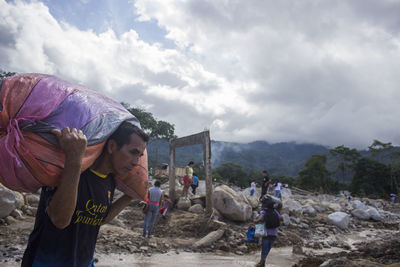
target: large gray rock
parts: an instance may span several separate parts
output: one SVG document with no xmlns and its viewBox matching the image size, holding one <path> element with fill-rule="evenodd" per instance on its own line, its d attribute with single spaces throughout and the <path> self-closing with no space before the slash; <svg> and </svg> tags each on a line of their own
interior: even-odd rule
<svg viewBox="0 0 400 267">
<path fill-rule="evenodd" d="M 202 205 L 198 204 L 196 204 L 194 205 L 189 208 L 189 212 L 200 214 L 204 212 L 204 207 L 203 209 Z"/>
<path fill-rule="evenodd" d="M 7 217 L 16 207 L 16 204 L 17 198 L 14 192 L 12 191 L 0 184 L 0 219 Z"/>
<path fill-rule="evenodd" d="M 292 197 L 292 193 L 290 189 L 288 188 L 282 188 L 281 193 L 281 195 L 282 199 L 287 198 L 285 199 L 290 198 Z"/>
<path fill-rule="evenodd" d="M 369 207 L 366 212 L 370 215 L 371 219 L 375 220 L 376 221 L 382 221 L 383 219 L 382 217 L 377 210 L 373 207 L 369 206 Z"/>
<path fill-rule="evenodd" d="M 177 204 L 177 208 L 181 210 L 188 210 L 191 206 L 191 201 L 187 199 L 184 199 L 180 198 Z"/>
<path fill-rule="evenodd" d="M 364 210 L 359 209 L 355 209 L 351 211 L 351 213 L 353 216 L 358 218 L 362 220 L 369 220 L 371 216 L 369 213 Z"/>
<path fill-rule="evenodd" d="M 14 192 L 16 196 L 16 201 L 15 205 L 17 209 L 21 209 L 25 204 L 24 197 L 21 193 L 17 192 Z"/>
<path fill-rule="evenodd" d="M 328 216 L 328 222 L 342 229 L 347 229 L 350 221 L 350 217 L 347 213 L 341 212 L 335 212 L 329 215 Z"/>
<path fill-rule="evenodd" d="M 311 217 L 315 217 L 317 213 L 315 209 L 310 205 L 307 205 L 303 207 L 302 212 L 305 215 L 307 215 Z"/>
<path fill-rule="evenodd" d="M 193 246 L 194 248 L 205 247 L 206 247 L 212 244 L 223 236 L 224 232 L 224 229 L 219 229 L 210 233 L 206 236 L 194 243 Z"/>
<path fill-rule="evenodd" d="M 246 202 L 254 209 L 258 207 L 259 201 L 259 197 L 247 195 L 245 194 L 243 194 L 244 197 Z"/>
<path fill-rule="evenodd" d="M 333 211 L 337 211 L 335 212 L 341 211 L 342 207 L 341 208 L 340 204 L 333 202 L 329 202 L 326 201 L 322 202 L 322 204 L 323 205 L 327 208 Z"/>
<path fill-rule="evenodd" d="M 285 214 L 282 215 L 283 219 L 283 224 L 286 226 L 290 225 L 290 217 L 289 215 L 285 213 Z"/>
<path fill-rule="evenodd" d="M 289 214 L 289 215 L 296 216 L 301 216 L 302 214 L 302 207 L 300 203 L 294 200 L 290 199 L 289 199 L 285 201 L 284 202 L 285 210 L 288 210 Z"/>
<path fill-rule="evenodd" d="M 212 194 L 214 208 L 218 210 L 223 216 L 230 219 L 234 221 L 247 221 L 251 218 L 252 214 L 252 209 L 250 205 L 237 193 L 226 185 L 223 185 L 215 188 L 213 195 Z"/>
<path fill-rule="evenodd" d="M 353 204 L 353 208 L 355 209 L 366 210 L 368 209 L 367 205 L 366 205 L 362 202 L 359 200 L 354 200 L 352 204 Z"/>
</svg>

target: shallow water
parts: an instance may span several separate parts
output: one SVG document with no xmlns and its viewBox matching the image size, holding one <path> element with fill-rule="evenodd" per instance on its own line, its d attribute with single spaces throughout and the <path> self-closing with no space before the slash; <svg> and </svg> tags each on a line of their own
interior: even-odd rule
<svg viewBox="0 0 400 267">
<path fill-rule="evenodd" d="M 99 260 L 95 267 L 129 266 L 148 267 L 152 266 L 159 267 L 195 267 L 199 266 L 204 267 L 210 266 L 214 267 L 243 266 L 254 266 L 259 260 L 260 254 L 249 254 L 241 256 L 236 254 L 219 252 L 213 254 L 209 253 L 201 253 L 181 252 L 178 254 L 173 251 L 165 254 L 154 254 L 150 257 L 142 256 L 135 254 L 97 254 L 96 256 Z M 302 257 L 292 254 L 292 247 L 286 247 L 284 248 L 273 248 L 268 256 L 266 266 L 271 267 L 280 267 L 291 266 L 296 263 Z"/>
</svg>

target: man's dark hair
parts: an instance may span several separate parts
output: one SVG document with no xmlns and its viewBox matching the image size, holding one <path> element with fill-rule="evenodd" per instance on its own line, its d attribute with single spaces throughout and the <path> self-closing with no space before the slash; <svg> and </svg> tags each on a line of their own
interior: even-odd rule
<svg viewBox="0 0 400 267">
<path fill-rule="evenodd" d="M 268 175 L 268 172 L 265 170 L 264 169 L 262 173 L 264 173 Z"/>
<path fill-rule="evenodd" d="M 156 187 L 160 187 L 161 185 L 160 181 L 155 181 L 154 186 Z"/>
<path fill-rule="evenodd" d="M 124 144 L 129 144 L 131 134 L 134 133 L 138 135 L 143 141 L 147 143 L 149 140 L 149 136 L 141 129 L 135 125 L 129 122 L 126 121 L 125 120 L 109 138 L 107 142 L 110 140 L 115 140 L 115 141 L 120 149 Z"/>
<path fill-rule="evenodd" d="M 193 160 L 192 162 L 191 160 L 188 165 L 190 165 L 194 164 Z"/>
</svg>

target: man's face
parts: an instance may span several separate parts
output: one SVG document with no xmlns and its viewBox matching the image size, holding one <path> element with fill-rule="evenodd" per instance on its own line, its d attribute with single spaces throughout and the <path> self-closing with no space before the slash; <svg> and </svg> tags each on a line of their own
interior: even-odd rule
<svg viewBox="0 0 400 267">
<path fill-rule="evenodd" d="M 119 176 L 124 176 L 136 166 L 138 162 L 140 157 L 143 156 L 144 151 L 146 147 L 146 142 L 144 142 L 142 138 L 137 135 L 136 133 L 132 133 L 130 137 L 129 143 L 125 144 L 119 149 L 115 141 L 112 146 L 111 161 L 113 169 L 113 173 Z"/>
</svg>

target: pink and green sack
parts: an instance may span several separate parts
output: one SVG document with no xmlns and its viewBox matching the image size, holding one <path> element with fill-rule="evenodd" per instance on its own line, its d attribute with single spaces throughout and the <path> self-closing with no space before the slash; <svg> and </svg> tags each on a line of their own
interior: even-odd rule
<svg viewBox="0 0 400 267">
<path fill-rule="evenodd" d="M 57 144 L 56 137 L 49 132 L 54 128 L 62 129 L 66 126 L 82 130 L 88 139 L 88 144 L 83 161 L 82 171 L 87 169 L 101 153 L 106 140 L 118 127 L 124 121 L 128 121 L 140 127 L 140 122 L 119 103 L 95 91 L 78 84 L 73 84 L 53 76 L 38 74 L 22 74 L 5 78 L 0 82 L 0 183 L 13 190 L 24 192 L 35 192 L 42 186 L 57 186 L 64 166 L 64 154 Z M 147 199 L 147 151 L 136 167 L 130 173 L 123 177 L 116 177 L 117 188 L 130 196 L 141 199 Z"/>
</svg>

